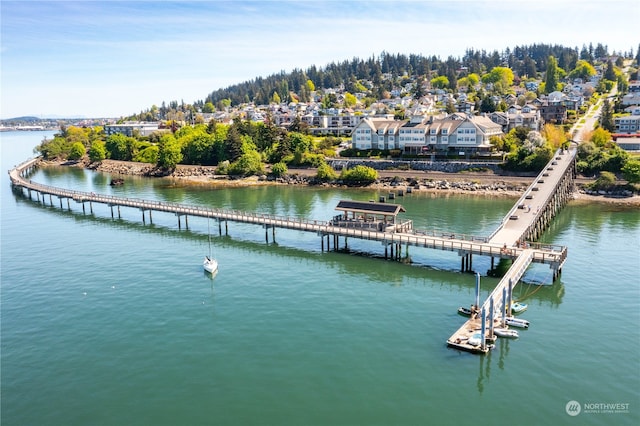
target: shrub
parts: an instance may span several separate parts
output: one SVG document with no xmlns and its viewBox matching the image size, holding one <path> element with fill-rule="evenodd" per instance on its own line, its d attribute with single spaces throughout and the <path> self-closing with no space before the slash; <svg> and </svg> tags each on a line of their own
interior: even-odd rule
<svg viewBox="0 0 640 426">
<path fill-rule="evenodd" d="M 104 142 L 100 141 L 95 141 L 91 146 L 89 150 L 89 158 L 91 162 L 98 162 L 103 161 L 106 157 L 106 150 Z"/>
<path fill-rule="evenodd" d="M 603 171 L 593 184 L 591 186 L 592 189 L 599 190 L 607 190 L 615 186 L 616 177 L 612 172 Z"/>
<path fill-rule="evenodd" d="M 228 174 L 233 175 L 248 176 L 252 175 L 256 175 L 264 173 L 263 163 L 262 163 L 260 154 L 256 151 L 248 151 L 242 155 L 239 159 L 231 164 L 228 170 Z"/>
<path fill-rule="evenodd" d="M 154 145 L 150 145 L 137 153 L 134 158 L 133 161 L 152 164 L 157 164 L 159 155 L 159 150 L 158 146 Z"/>
<path fill-rule="evenodd" d="M 274 164 L 271 169 L 271 175 L 275 177 L 281 177 L 287 174 L 288 170 L 287 165 L 283 162 L 279 162 L 275 164 Z"/>
<path fill-rule="evenodd" d="M 322 182 L 327 182 L 335 180 L 338 176 L 336 172 L 328 163 L 323 163 L 318 166 L 317 170 L 316 179 Z"/>
<path fill-rule="evenodd" d="M 376 181 L 378 176 L 376 170 L 367 166 L 357 165 L 351 169 L 347 169 L 342 171 L 340 178 L 346 184 L 352 186 L 366 186 Z"/>
<path fill-rule="evenodd" d="M 86 153 L 86 149 L 84 145 L 80 142 L 75 142 L 71 147 L 70 151 L 68 155 L 68 159 L 73 160 L 78 160 L 82 158 L 85 154 Z"/>
</svg>

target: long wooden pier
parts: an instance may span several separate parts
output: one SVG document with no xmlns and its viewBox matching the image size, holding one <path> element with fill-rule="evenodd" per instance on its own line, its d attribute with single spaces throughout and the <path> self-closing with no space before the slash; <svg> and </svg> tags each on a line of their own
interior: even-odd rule
<svg viewBox="0 0 640 426">
<path fill-rule="evenodd" d="M 230 221 L 258 225 L 264 228 L 267 241 L 269 229 L 281 228 L 314 233 L 321 237 L 323 251 L 325 238 L 329 250 L 332 236 L 334 248 L 338 249 L 340 236 L 381 242 L 385 247 L 385 257 L 390 246 L 392 255 L 400 253 L 403 245 L 458 252 L 461 257 L 461 271 L 471 271 L 473 255 L 489 256 L 493 259 L 509 259 L 513 261 L 512 266 L 482 306 L 475 306 L 477 312 L 489 312 L 489 308 L 506 303 L 502 293 L 507 289 L 511 292 L 531 263 L 547 264 L 552 268 L 554 281 L 560 272 L 567 256 L 567 248 L 559 245 L 541 244 L 534 242 L 570 196 L 573 184 L 575 157 L 575 150 L 558 152 L 503 219 L 498 227 L 490 236 L 482 237 L 413 229 L 411 221 L 386 223 L 382 226 L 371 227 L 366 221 L 312 220 L 180 204 L 114 196 L 71 190 L 40 184 L 25 178 L 25 174 L 37 167 L 40 158 L 30 159 L 9 171 L 12 186 L 15 190 L 28 193 L 30 200 L 34 191 L 44 204 L 45 196 L 49 195 L 49 203 L 53 206 L 53 197 L 57 198 L 62 209 L 64 200 L 70 210 L 70 199 L 81 205 L 85 212 L 87 203 L 93 213 L 93 202 L 110 206 L 112 218 L 116 208 L 120 218 L 120 207 L 139 209 L 142 213 L 142 221 L 146 222 L 146 212 L 152 222 L 152 211 L 171 213 L 177 215 L 179 228 L 183 217 L 188 228 L 188 216 L 204 217 L 218 220 L 221 233 L 221 223 Z M 469 345 L 469 338 L 481 321 L 476 314 L 446 341 L 449 346 L 473 352 L 488 352 L 489 345 Z M 492 314 L 484 318 L 493 329 L 494 309 L 490 309 Z"/>
<path fill-rule="evenodd" d="M 530 249 L 529 240 L 538 238 L 556 214 L 566 203 L 571 196 L 575 174 L 575 161 L 576 149 L 564 151 L 560 149 L 527 189 L 514 206 L 507 214 L 498 228 L 488 239 L 491 243 L 502 243 L 504 247 L 514 243 L 518 247 L 522 247 L 510 268 L 482 305 L 475 304 L 471 307 L 472 315 L 447 341 L 448 346 L 475 353 L 487 353 L 492 347 L 490 342 L 495 341 L 494 327 L 509 328 L 506 321 L 511 314 L 512 293 L 535 255 L 535 251 Z M 477 333 L 481 333 L 480 344 L 477 340 L 471 343 L 470 338 Z M 561 271 L 562 263 L 554 271 L 553 277 L 554 281 Z"/>
</svg>

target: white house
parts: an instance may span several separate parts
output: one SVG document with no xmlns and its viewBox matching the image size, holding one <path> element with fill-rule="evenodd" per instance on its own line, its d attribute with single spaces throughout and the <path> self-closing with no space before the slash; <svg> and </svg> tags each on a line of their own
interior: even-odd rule
<svg viewBox="0 0 640 426">
<path fill-rule="evenodd" d="M 491 136 L 503 136 L 502 127 L 488 118 L 456 113 L 442 118 L 415 116 L 410 121 L 388 120 L 379 120 L 371 118 L 363 118 L 352 133 L 352 143 L 354 148 L 363 150 L 368 149 L 399 149 L 408 154 L 422 154 L 428 152 L 460 152 L 471 153 L 481 151 L 489 151 L 491 147 L 490 142 Z"/>
<path fill-rule="evenodd" d="M 373 149 L 379 149 L 383 150 L 390 149 L 398 149 L 398 129 L 404 122 L 402 121 L 384 118 L 365 117 L 357 124 L 352 133 L 352 144 L 353 148 L 362 150 Z"/>
<path fill-rule="evenodd" d="M 640 115 L 629 115 L 627 116 L 615 117 L 614 120 L 615 129 L 616 133 L 635 133 L 640 132 Z"/>
</svg>

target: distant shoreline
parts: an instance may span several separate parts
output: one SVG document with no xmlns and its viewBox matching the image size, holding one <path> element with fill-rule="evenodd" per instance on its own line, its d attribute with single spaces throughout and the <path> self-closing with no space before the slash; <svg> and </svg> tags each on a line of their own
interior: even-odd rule
<svg viewBox="0 0 640 426">
<path fill-rule="evenodd" d="M 379 177 L 378 181 L 363 188 L 396 192 L 401 190 L 407 193 L 407 187 L 411 185 L 411 191 L 422 193 L 479 195 L 483 196 L 519 198 L 536 176 L 497 175 L 491 172 L 465 173 L 428 172 L 412 170 L 385 170 L 378 172 Z M 192 185 L 216 187 L 242 187 L 268 185 L 333 186 L 341 186 L 334 184 L 324 184 L 314 185 L 310 180 L 316 173 L 316 168 L 289 169 L 289 173 L 283 178 L 274 179 L 265 177 L 252 176 L 244 178 L 231 178 L 225 175 L 215 175 L 216 166 L 201 166 L 179 165 L 171 175 L 161 177 L 165 179 L 170 179 L 185 185 Z M 88 168 L 105 173 L 134 176 L 154 176 L 155 166 L 145 163 L 110 160 L 105 160 L 97 165 L 91 165 L 80 162 L 76 163 L 62 162 L 44 162 L 45 165 L 66 167 L 70 166 Z M 602 195 L 592 195 L 585 193 L 582 187 L 594 179 L 578 178 L 577 188 L 573 193 L 573 201 L 580 203 L 605 203 L 626 206 L 640 206 L 640 195 L 628 197 L 617 197 Z"/>
</svg>

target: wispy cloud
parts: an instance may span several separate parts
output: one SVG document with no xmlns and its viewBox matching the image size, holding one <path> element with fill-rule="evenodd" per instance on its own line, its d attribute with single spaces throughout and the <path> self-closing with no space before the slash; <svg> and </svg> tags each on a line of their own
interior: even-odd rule
<svg viewBox="0 0 640 426">
<path fill-rule="evenodd" d="M 294 68 L 322 67 L 331 62 L 378 55 L 383 52 L 447 56 L 462 56 L 467 48 L 490 51 L 534 43 L 548 43 L 579 47 L 584 44 L 602 42 L 611 49 L 636 49 L 639 41 L 633 34 L 640 8 L 635 1 L 474 1 L 206 1 L 184 2 L 154 1 L 103 2 L 93 1 L 1 1 L 2 116 L 7 117 L 32 113 L 36 111 L 49 114 L 77 114 L 98 116 L 127 114 L 166 101 L 182 99 L 192 102 L 221 87 Z"/>
</svg>

